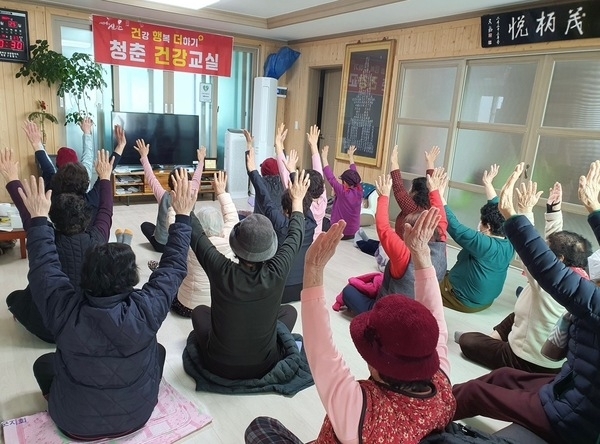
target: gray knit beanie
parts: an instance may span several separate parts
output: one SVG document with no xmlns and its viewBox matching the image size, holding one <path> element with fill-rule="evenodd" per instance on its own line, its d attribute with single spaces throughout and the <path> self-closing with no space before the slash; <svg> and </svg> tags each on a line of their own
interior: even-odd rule
<svg viewBox="0 0 600 444">
<path fill-rule="evenodd" d="M 241 259 L 251 262 L 263 262 L 268 260 L 275 255 L 278 246 L 277 237 L 270 220 L 263 215 L 257 214 L 251 214 L 234 226 L 230 234 L 229 241 L 233 252 Z"/>
</svg>

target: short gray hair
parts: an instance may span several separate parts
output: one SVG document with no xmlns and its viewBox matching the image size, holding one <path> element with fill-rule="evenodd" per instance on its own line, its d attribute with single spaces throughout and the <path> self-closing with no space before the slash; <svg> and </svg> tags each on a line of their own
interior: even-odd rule
<svg viewBox="0 0 600 444">
<path fill-rule="evenodd" d="M 211 206 L 202 206 L 196 214 L 196 215 L 202 226 L 207 236 L 210 237 L 215 236 L 219 237 L 223 237 L 223 229 L 224 223 L 222 214 L 219 210 Z"/>
</svg>

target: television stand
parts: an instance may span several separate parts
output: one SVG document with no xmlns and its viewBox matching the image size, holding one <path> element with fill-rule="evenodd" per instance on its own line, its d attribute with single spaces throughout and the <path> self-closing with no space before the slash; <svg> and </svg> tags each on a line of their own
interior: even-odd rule
<svg viewBox="0 0 600 444">
<path fill-rule="evenodd" d="M 151 165 L 153 170 L 162 170 L 164 169 L 164 165 L 160 164 L 153 164 Z"/>
</svg>

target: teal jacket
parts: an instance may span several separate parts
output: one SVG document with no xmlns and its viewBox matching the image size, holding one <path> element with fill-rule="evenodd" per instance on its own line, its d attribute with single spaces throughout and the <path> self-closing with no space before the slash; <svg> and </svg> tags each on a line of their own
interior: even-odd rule
<svg viewBox="0 0 600 444">
<path fill-rule="evenodd" d="M 514 248 L 508 240 L 504 238 L 491 237 L 460 223 L 450 208 L 446 204 L 445 209 L 448 222 L 448 233 L 462 249 L 458 254 L 456 263 L 449 272 L 449 279 L 454 291 L 457 300 L 467 307 L 487 307 L 499 296 L 503 288 L 507 274 L 508 267 L 515 254 Z M 497 197 L 487 202 L 498 203 Z"/>
</svg>

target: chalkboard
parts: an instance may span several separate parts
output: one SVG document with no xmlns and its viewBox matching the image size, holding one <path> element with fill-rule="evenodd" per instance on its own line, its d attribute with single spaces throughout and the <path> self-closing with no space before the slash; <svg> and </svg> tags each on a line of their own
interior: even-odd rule
<svg viewBox="0 0 600 444">
<path fill-rule="evenodd" d="M 390 77 L 392 73 L 394 41 L 389 40 L 372 43 L 351 45 L 346 46 L 346 54 L 343 73 L 340 109 L 342 114 L 339 119 L 338 128 L 336 158 L 341 159 L 348 159 L 347 152 L 350 146 L 356 145 L 355 162 L 379 167 L 381 165 L 383 134 L 382 127 L 385 123 L 385 116 L 388 106 Z"/>
</svg>

